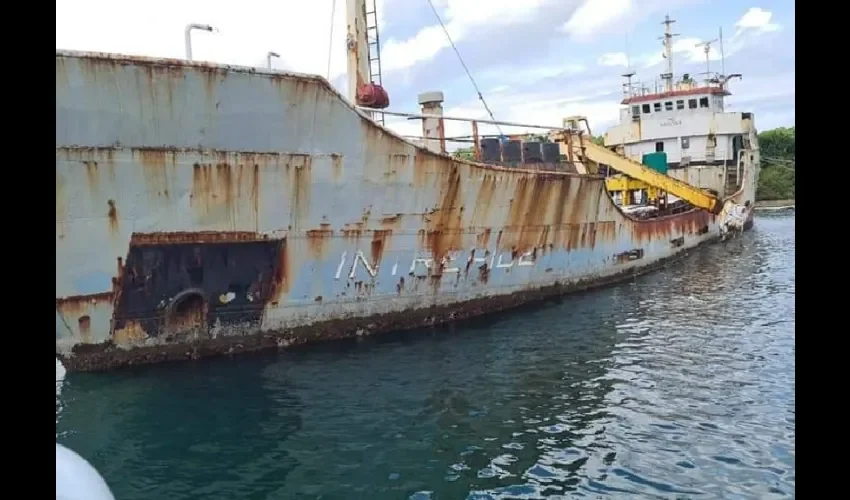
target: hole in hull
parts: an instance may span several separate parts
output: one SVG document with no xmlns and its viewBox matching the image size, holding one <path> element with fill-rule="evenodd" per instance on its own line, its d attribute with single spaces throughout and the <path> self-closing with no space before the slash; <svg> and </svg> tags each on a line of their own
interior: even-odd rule
<svg viewBox="0 0 850 500">
<path fill-rule="evenodd" d="M 166 314 L 165 323 L 165 337 L 167 341 L 190 340 L 202 335 L 206 336 L 207 327 L 206 322 L 207 305 L 202 295 L 196 292 L 190 292 L 176 298 Z"/>
</svg>

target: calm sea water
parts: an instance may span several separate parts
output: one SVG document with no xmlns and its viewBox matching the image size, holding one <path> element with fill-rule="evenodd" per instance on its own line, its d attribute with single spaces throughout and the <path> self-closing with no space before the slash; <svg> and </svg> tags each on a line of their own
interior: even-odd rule
<svg viewBox="0 0 850 500">
<path fill-rule="evenodd" d="M 155 366 L 105 374 L 68 376 L 57 402 L 57 439 L 90 460 L 103 474 L 118 499 L 484 499 L 582 497 L 649 498 L 752 498 L 795 497 L 795 220 L 793 214 L 758 216 L 755 230 L 730 243 L 703 248 L 666 269 L 630 283 L 511 312 L 474 323 L 286 353 Z"/>
</svg>

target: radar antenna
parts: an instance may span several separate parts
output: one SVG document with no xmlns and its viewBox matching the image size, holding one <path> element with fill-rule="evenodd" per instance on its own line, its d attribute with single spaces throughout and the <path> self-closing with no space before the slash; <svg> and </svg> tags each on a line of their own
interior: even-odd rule
<svg viewBox="0 0 850 500">
<path fill-rule="evenodd" d="M 705 80 L 707 85 L 711 83 L 710 62 L 710 56 L 711 44 L 718 41 L 718 39 L 713 39 L 713 40 L 697 43 L 694 47 L 703 47 L 705 55 L 706 65 L 706 73 L 705 71 L 706 78 Z"/>
</svg>

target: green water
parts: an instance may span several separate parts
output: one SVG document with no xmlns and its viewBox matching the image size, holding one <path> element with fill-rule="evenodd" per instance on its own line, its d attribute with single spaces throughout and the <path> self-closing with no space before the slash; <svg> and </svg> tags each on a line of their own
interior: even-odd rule
<svg viewBox="0 0 850 500">
<path fill-rule="evenodd" d="M 57 439 L 90 460 L 104 476 L 119 499 L 449 499 L 613 497 L 618 498 L 766 498 L 795 496 L 794 328 L 795 309 L 794 214 L 758 216 L 755 229 L 736 241 L 698 250 L 683 261 L 631 283 L 526 308 L 477 322 L 286 353 L 153 366 L 105 374 L 68 376 L 57 402 Z"/>
</svg>

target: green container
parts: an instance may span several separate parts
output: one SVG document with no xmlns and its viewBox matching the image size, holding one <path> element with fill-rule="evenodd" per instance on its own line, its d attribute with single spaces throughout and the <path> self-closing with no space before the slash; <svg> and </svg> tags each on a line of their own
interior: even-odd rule
<svg viewBox="0 0 850 500">
<path fill-rule="evenodd" d="M 646 166 L 658 172 L 666 175 L 668 170 L 667 163 L 667 157 L 666 152 L 653 152 L 655 153 L 644 154 L 642 157 L 642 163 Z"/>
</svg>

